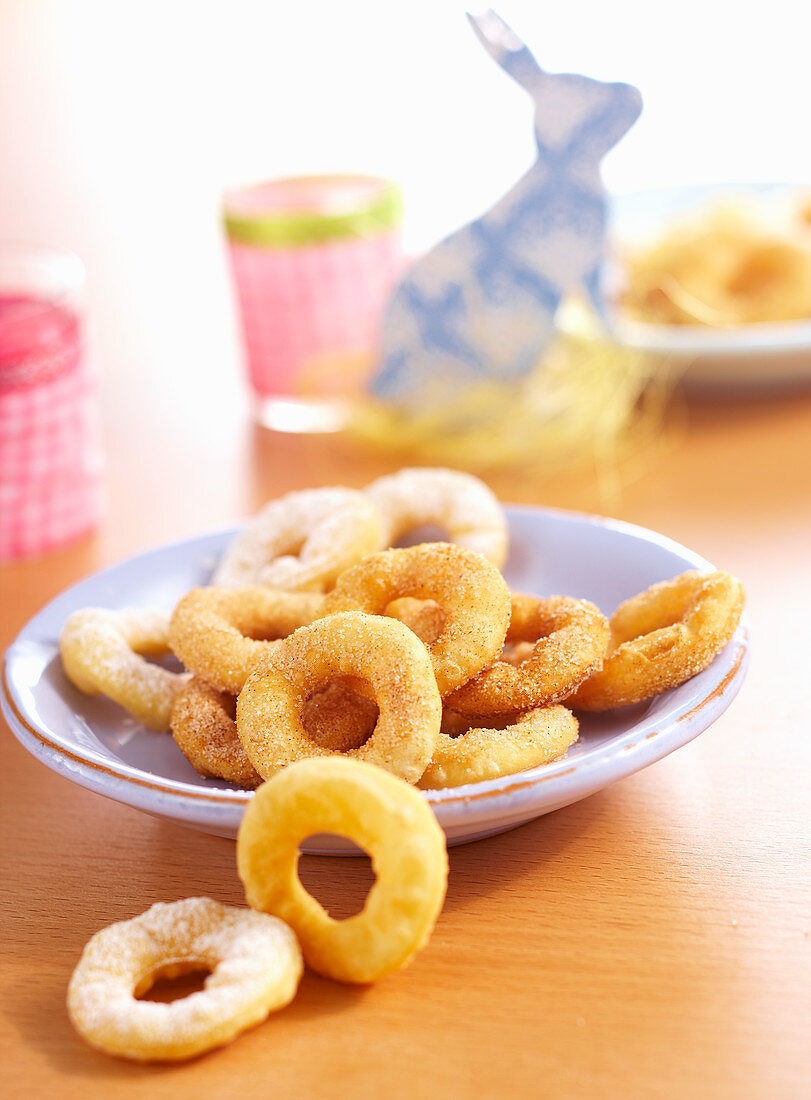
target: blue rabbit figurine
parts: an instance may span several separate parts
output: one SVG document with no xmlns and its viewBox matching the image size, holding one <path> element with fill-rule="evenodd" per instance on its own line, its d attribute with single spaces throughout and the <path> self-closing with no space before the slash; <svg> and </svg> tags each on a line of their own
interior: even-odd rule
<svg viewBox="0 0 811 1100">
<path fill-rule="evenodd" d="M 544 73 L 527 47 L 495 13 L 489 10 L 483 17 L 468 16 L 478 37 L 495 61 L 530 94 L 535 104 L 536 161 L 515 187 L 484 215 L 442 241 L 408 269 L 394 292 L 382 324 L 382 365 L 370 388 L 378 398 L 403 404 L 446 398 L 473 384 L 494 379 L 516 380 L 533 370 L 554 332 L 554 316 L 564 294 L 582 288 L 602 318 L 606 316 L 600 288 L 606 216 L 599 162 L 636 121 L 643 107 L 638 89 L 624 83 L 604 83 L 574 74 Z"/>
</svg>

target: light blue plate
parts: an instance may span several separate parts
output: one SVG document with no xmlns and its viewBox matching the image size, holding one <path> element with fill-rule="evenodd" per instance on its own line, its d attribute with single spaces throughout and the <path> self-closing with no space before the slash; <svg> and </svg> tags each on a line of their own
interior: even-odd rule
<svg viewBox="0 0 811 1100">
<path fill-rule="evenodd" d="M 186 590 L 208 581 L 215 562 L 234 532 L 227 530 L 149 551 L 87 578 L 58 596 L 27 624 L 5 656 L 0 703 L 10 726 L 19 741 L 42 763 L 84 787 L 154 815 L 212 834 L 234 837 L 250 792 L 229 788 L 225 782 L 199 778 L 169 736 L 148 731 L 111 702 L 81 694 L 64 676 L 58 653 L 58 635 L 69 613 L 85 606 L 170 608 Z M 598 715 L 582 715 L 580 738 L 562 761 L 512 776 L 425 795 L 452 844 L 501 832 L 585 797 L 663 757 L 700 734 L 727 708 L 741 686 L 748 660 L 746 627 L 742 622 L 731 642 L 704 673 L 647 703 Z M 610 614 L 619 602 L 655 583 L 690 569 L 712 569 L 707 561 L 669 539 L 639 527 L 590 516 L 527 508 L 508 508 L 512 547 L 505 575 L 512 589 L 543 595 L 562 594 L 588 598 Z M 340 838 L 327 837 L 307 851 L 346 852 L 350 845 Z"/>
</svg>

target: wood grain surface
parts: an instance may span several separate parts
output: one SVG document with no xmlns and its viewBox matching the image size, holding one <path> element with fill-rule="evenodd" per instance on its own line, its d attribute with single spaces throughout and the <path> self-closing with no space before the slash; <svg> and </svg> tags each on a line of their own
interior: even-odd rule
<svg viewBox="0 0 811 1100">
<path fill-rule="evenodd" d="M 243 902 L 232 843 L 159 821 L 74 786 L 36 763 L 2 727 L 2 968 L 0 1094 L 9 1097 L 352 1097 L 787 1098 L 807 1096 L 811 923 L 809 877 L 811 526 L 811 393 L 752 399 L 692 399 L 682 404 L 659 449 L 625 467 L 622 496 L 606 502 L 590 471 L 551 477 L 529 470 L 496 476 L 491 484 L 504 499 L 611 513 L 669 534 L 743 579 L 749 596 L 753 661 L 740 696 L 717 724 L 678 753 L 597 795 L 504 835 L 451 850 L 448 899 L 430 944 L 408 969 L 368 989 L 347 988 L 307 973 L 293 1004 L 223 1050 L 178 1067 L 139 1067 L 95 1053 L 75 1035 L 64 1011 L 67 980 L 87 939 L 103 925 L 138 914 L 154 902 L 205 893 L 230 904 Z M 66 585 L 107 563 L 164 541 L 224 526 L 270 497 L 292 488 L 333 483 L 360 485 L 394 465 L 390 458 L 361 451 L 343 439 L 274 435 L 252 426 L 232 378 L 199 378 L 193 364 L 173 375 L 107 377 L 105 399 L 109 508 L 99 536 L 60 554 L 0 569 L 0 643 L 4 647 L 39 606 Z M 357 903 L 370 879 L 364 861 L 305 857 L 302 874 L 309 888 L 338 910 Z"/>
</svg>

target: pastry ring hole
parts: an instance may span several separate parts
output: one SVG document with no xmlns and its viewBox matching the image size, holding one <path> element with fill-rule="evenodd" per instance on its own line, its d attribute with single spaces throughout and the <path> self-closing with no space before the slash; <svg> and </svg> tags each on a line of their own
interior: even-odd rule
<svg viewBox="0 0 811 1100">
<path fill-rule="evenodd" d="M 134 992 L 135 999 L 141 1001 L 169 1003 L 181 1000 L 204 990 L 207 979 L 213 972 L 213 967 L 200 958 L 162 964 L 138 984 Z"/>
<path fill-rule="evenodd" d="M 244 628 L 240 628 L 239 632 L 244 638 L 256 641 L 273 641 L 280 640 L 288 635 L 284 632 L 267 627 L 263 627 L 258 624 Z"/>
<path fill-rule="evenodd" d="M 419 524 L 407 528 L 398 534 L 394 542 L 395 547 L 400 548 L 408 547 L 425 543 L 448 542 L 452 540 L 447 528 L 437 523 Z"/>
<path fill-rule="evenodd" d="M 369 683 L 359 677 L 346 675 L 332 677 L 309 694 L 301 708 L 301 722 L 309 738 L 322 748 L 338 752 L 344 752 L 362 747 L 374 732 L 379 716 L 379 710 Z"/>
<path fill-rule="evenodd" d="M 297 867 L 298 877 L 302 887 L 324 910 L 330 919 L 340 922 L 355 916 L 363 911 L 370 893 L 377 881 L 371 857 L 361 848 L 357 856 L 337 859 L 331 856 L 302 856 L 300 851 Z M 326 836 L 332 838 L 335 834 L 321 834 L 317 836 L 310 836 L 301 842 L 302 846 L 322 847 Z"/>
<path fill-rule="evenodd" d="M 516 722 L 516 715 L 492 715 L 485 718 L 478 718 L 462 714 L 447 707 L 443 712 L 441 728 L 441 733 L 453 738 L 461 737 L 472 729 L 486 725 L 488 729 L 505 730 Z"/>
<path fill-rule="evenodd" d="M 553 622 L 549 621 L 540 626 L 534 623 L 534 628 L 528 631 L 524 630 L 514 631 L 508 628 L 507 637 L 498 660 L 518 667 L 534 655 L 536 648 L 541 641 L 552 636 L 558 628 Z"/>
<path fill-rule="evenodd" d="M 521 665 L 533 655 L 537 643 L 521 640 L 511 642 L 506 642 L 499 658 L 499 660 L 517 667 Z"/>
<path fill-rule="evenodd" d="M 284 542 L 275 555 L 273 561 L 285 560 L 298 561 L 308 541 L 309 534 L 291 534 L 288 540 Z"/>
<path fill-rule="evenodd" d="M 402 596 L 390 602 L 384 609 L 384 614 L 400 621 L 415 633 L 425 645 L 429 646 L 436 642 L 444 630 L 447 622 L 447 615 L 444 608 L 434 600 L 417 598 L 410 596 Z"/>
<path fill-rule="evenodd" d="M 169 672 L 181 675 L 185 674 L 186 670 L 185 667 L 178 657 L 172 651 L 160 654 L 155 654 L 143 655 L 144 660 L 149 664 L 157 666 Z"/>
</svg>

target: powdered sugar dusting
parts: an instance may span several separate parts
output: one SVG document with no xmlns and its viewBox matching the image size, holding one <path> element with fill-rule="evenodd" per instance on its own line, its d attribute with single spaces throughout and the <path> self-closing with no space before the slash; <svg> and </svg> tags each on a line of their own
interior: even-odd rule
<svg viewBox="0 0 811 1100">
<path fill-rule="evenodd" d="M 506 518 L 498 499 L 484 483 L 472 475 L 442 468 L 407 468 L 373 482 L 364 490 L 380 511 L 383 522 L 384 545 L 390 546 L 409 531 L 423 526 L 436 525 L 444 528 L 452 541 L 482 554 L 500 568 L 506 560 L 508 547 L 508 534 Z"/>
<path fill-rule="evenodd" d="M 186 1058 L 226 1042 L 293 998 L 302 970 L 301 954 L 292 931 L 276 918 L 249 910 L 223 906 L 209 898 L 192 898 L 169 904 L 158 903 L 139 917 L 104 928 L 90 940 L 73 974 L 68 991 L 68 1009 L 74 1025 L 91 1044 L 115 1054 L 141 1060 Z M 169 1004 L 135 1000 L 137 990 L 148 989 L 155 977 L 201 967 L 212 969 L 203 990 Z"/>
<path fill-rule="evenodd" d="M 60 638 L 60 652 L 67 677 L 81 690 L 89 694 L 103 694 L 117 702 L 150 728 L 160 731 L 168 730 L 171 710 L 175 697 L 188 679 L 186 675 L 170 671 L 148 661 L 146 657 L 160 657 L 169 653 L 169 617 L 161 611 L 135 608 L 114 610 L 98 608 L 87 608 L 75 612 L 67 619 Z"/>
<path fill-rule="evenodd" d="M 288 589 L 310 589 L 323 591 L 341 571 L 382 546 L 379 514 L 373 503 L 358 491 L 337 487 L 294 492 L 269 503 L 254 517 L 228 547 L 212 579 L 213 584 L 224 587 L 233 587 L 250 584 L 263 584 Z"/>
</svg>

